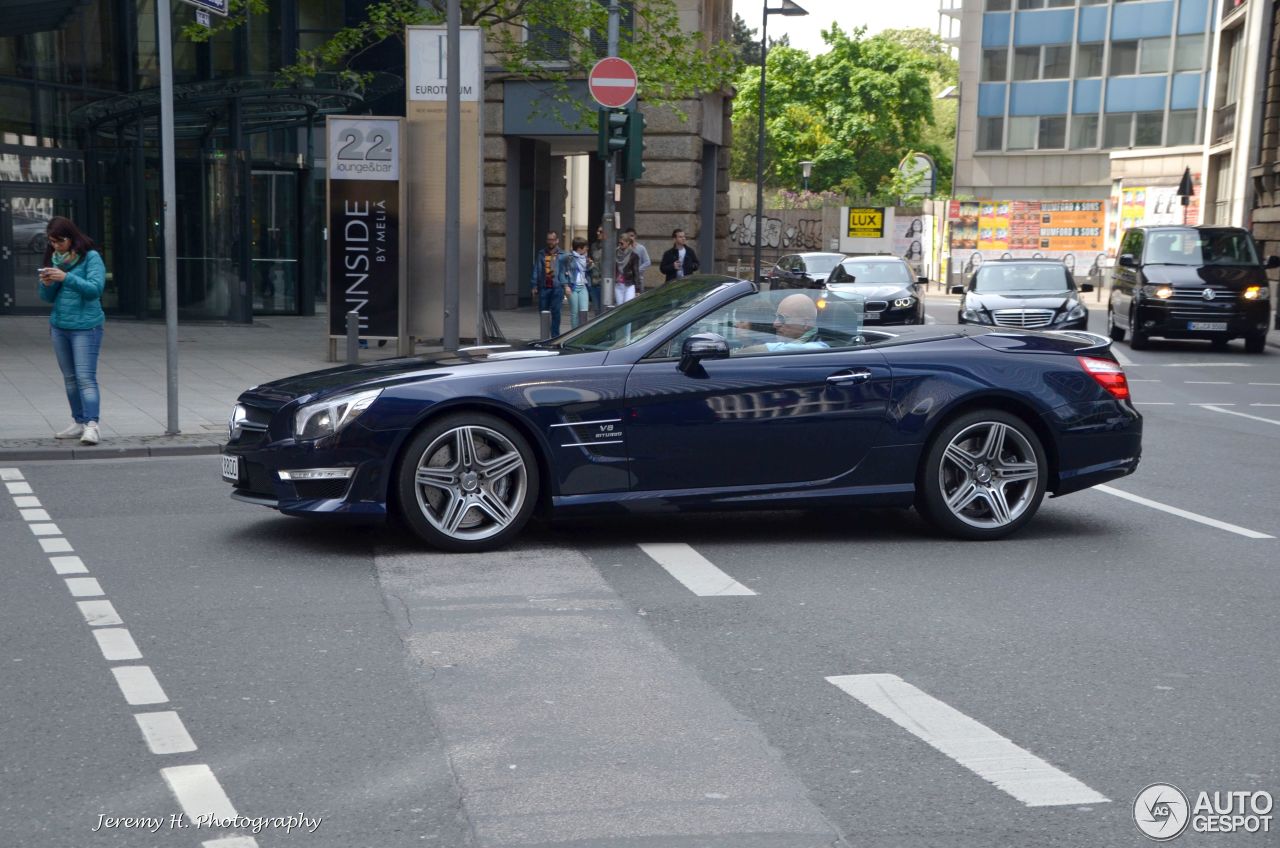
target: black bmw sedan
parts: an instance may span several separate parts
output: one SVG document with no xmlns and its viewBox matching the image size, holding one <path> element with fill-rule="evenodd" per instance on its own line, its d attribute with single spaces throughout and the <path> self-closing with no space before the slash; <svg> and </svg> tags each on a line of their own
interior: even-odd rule
<svg viewBox="0 0 1280 848">
<path fill-rule="evenodd" d="M 845 259 L 832 270 L 826 281 L 826 290 L 831 299 L 856 299 L 862 303 L 865 321 L 879 325 L 925 324 L 925 293 L 927 278 L 914 276 L 906 262 L 895 256 L 864 256 Z"/>
<path fill-rule="evenodd" d="M 510 542 L 536 511 L 549 515 L 743 509 L 914 507 L 942 532 L 965 539 L 990 540 L 1012 534 L 1033 518 L 1046 494 L 1063 495 L 1133 473 L 1140 459 L 1142 419 L 1130 401 L 1126 378 L 1105 337 L 1082 333 L 997 332 L 976 326 L 867 327 L 849 304 L 816 305 L 821 292 L 762 291 L 750 281 L 695 275 L 647 293 L 560 337 L 529 345 L 497 345 L 334 368 L 259 385 L 242 393 L 232 412 L 221 472 L 236 499 L 294 515 L 333 519 L 401 517 L 425 542 L 448 551 L 482 551 Z"/>
<path fill-rule="evenodd" d="M 1071 272 L 1058 260 L 1012 259 L 986 262 L 974 273 L 967 286 L 953 286 L 950 293 L 962 295 L 957 322 L 1029 329 L 1088 330 L 1088 311 L 1078 295 L 1093 290 L 1092 285 L 1087 283 L 1077 286 Z"/>
</svg>

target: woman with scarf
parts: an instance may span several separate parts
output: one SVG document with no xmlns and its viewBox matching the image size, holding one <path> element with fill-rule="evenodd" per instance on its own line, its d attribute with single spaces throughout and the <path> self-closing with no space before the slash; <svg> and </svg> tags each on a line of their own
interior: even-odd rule
<svg viewBox="0 0 1280 848">
<path fill-rule="evenodd" d="M 615 304 L 619 305 L 633 299 L 636 295 L 636 284 L 639 276 L 640 260 L 635 250 L 635 236 L 624 232 L 620 237 L 615 261 L 616 271 L 614 288 L 615 296 Z"/>
<path fill-rule="evenodd" d="M 105 318 L 100 300 L 105 286 L 105 264 L 91 241 L 67 218 L 58 216 L 50 219 L 47 226 L 47 243 L 43 264 L 39 271 L 39 294 L 42 300 L 53 304 L 50 320 L 50 333 L 55 353 L 63 378 L 73 420 L 72 425 L 55 434 L 58 439 L 79 439 L 82 444 L 94 445 L 100 442 L 99 422 L 100 396 L 97 378 L 97 365 Z"/>
</svg>

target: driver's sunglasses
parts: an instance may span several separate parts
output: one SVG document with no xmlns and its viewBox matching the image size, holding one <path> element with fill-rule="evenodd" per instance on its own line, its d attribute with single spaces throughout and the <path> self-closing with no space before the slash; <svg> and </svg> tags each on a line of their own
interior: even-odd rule
<svg viewBox="0 0 1280 848">
<path fill-rule="evenodd" d="M 801 324 L 805 323 L 805 319 L 797 316 L 790 316 L 779 312 L 774 315 L 774 324 Z"/>
</svg>

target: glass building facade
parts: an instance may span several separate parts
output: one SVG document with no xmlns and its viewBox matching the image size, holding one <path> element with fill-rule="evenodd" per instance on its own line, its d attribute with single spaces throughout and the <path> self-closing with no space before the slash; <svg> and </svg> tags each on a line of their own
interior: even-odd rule
<svg viewBox="0 0 1280 848">
<path fill-rule="evenodd" d="M 986 0 L 982 14 L 975 153 L 1051 151 L 1094 151 L 1198 144 L 1204 135 L 1207 73 L 1214 1 L 1210 0 L 1050 0 Z"/>
<path fill-rule="evenodd" d="M 174 50 L 178 307 L 182 320 L 249 322 L 256 315 L 311 313 L 324 288 L 323 215 L 323 117 L 336 112 L 403 114 L 402 81 L 382 74 L 360 90 L 332 75 L 293 84 L 282 83 L 277 70 L 294 62 L 300 49 L 317 46 L 345 24 L 362 18 L 368 0 L 274 0 L 268 13 L 200 45 L 178 35 Z M 42 258 L 45 221 L 54 214 L 69 215 L 101 246 L 109 270 L 104 306 L 109 314 L 144 318 L 163 316 L 162 221 L 158 127 L 160 100 L 154 0 L 51 0 L 40 19 L 0 21 L 0 314 L 41 311 L 34 273 Z M 383 46 L 362 57 L 362 68 L 404 67 L 401 47 Z M 173 1 L 174 33 L 193 21 L 194 7 Z"/>
</svg>

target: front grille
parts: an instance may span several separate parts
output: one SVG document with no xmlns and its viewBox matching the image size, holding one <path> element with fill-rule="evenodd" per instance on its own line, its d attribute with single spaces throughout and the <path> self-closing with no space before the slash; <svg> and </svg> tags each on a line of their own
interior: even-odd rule
<svg viewBox="0 0 1280 848">
<path fill-rule="evenodd" d="M 1048 326 L 1051 322 L 1054 314 L 1054 310 L 1044 309 L 1006 309 L 993 311 L 994 324 L 1001 326 L 1024 328 L 1034 328 Z"/>
<path fill-rule="evenodd" d="M 881 312 L 888 308 L 888 301 L 867 301 L 864 305 L 864 312 Z"/>
<path fill-rule="evenodd" d="M 341 499 L 345 494 L 350 481 L 346 479 L 331 480 L 295 481 L 294 484 L 298 497 L 304 499 Z"/>
<path fill-rule="evenodd" d="M 1186 287 L 1174 287 L 1173 295 L 1165 301 L 1172 304 L 1187 305 L 1197 305 L 1233 303 L 1239 299 L 1239 293 L 1229 289 L 1214 289 L 1210 287 L 1201 286 L 1196 288 Z M 1213 300 L 1207 300 L 1202 296 L 1206 288 L 1211 288 L 1215 295 Z"/>
</svg>

